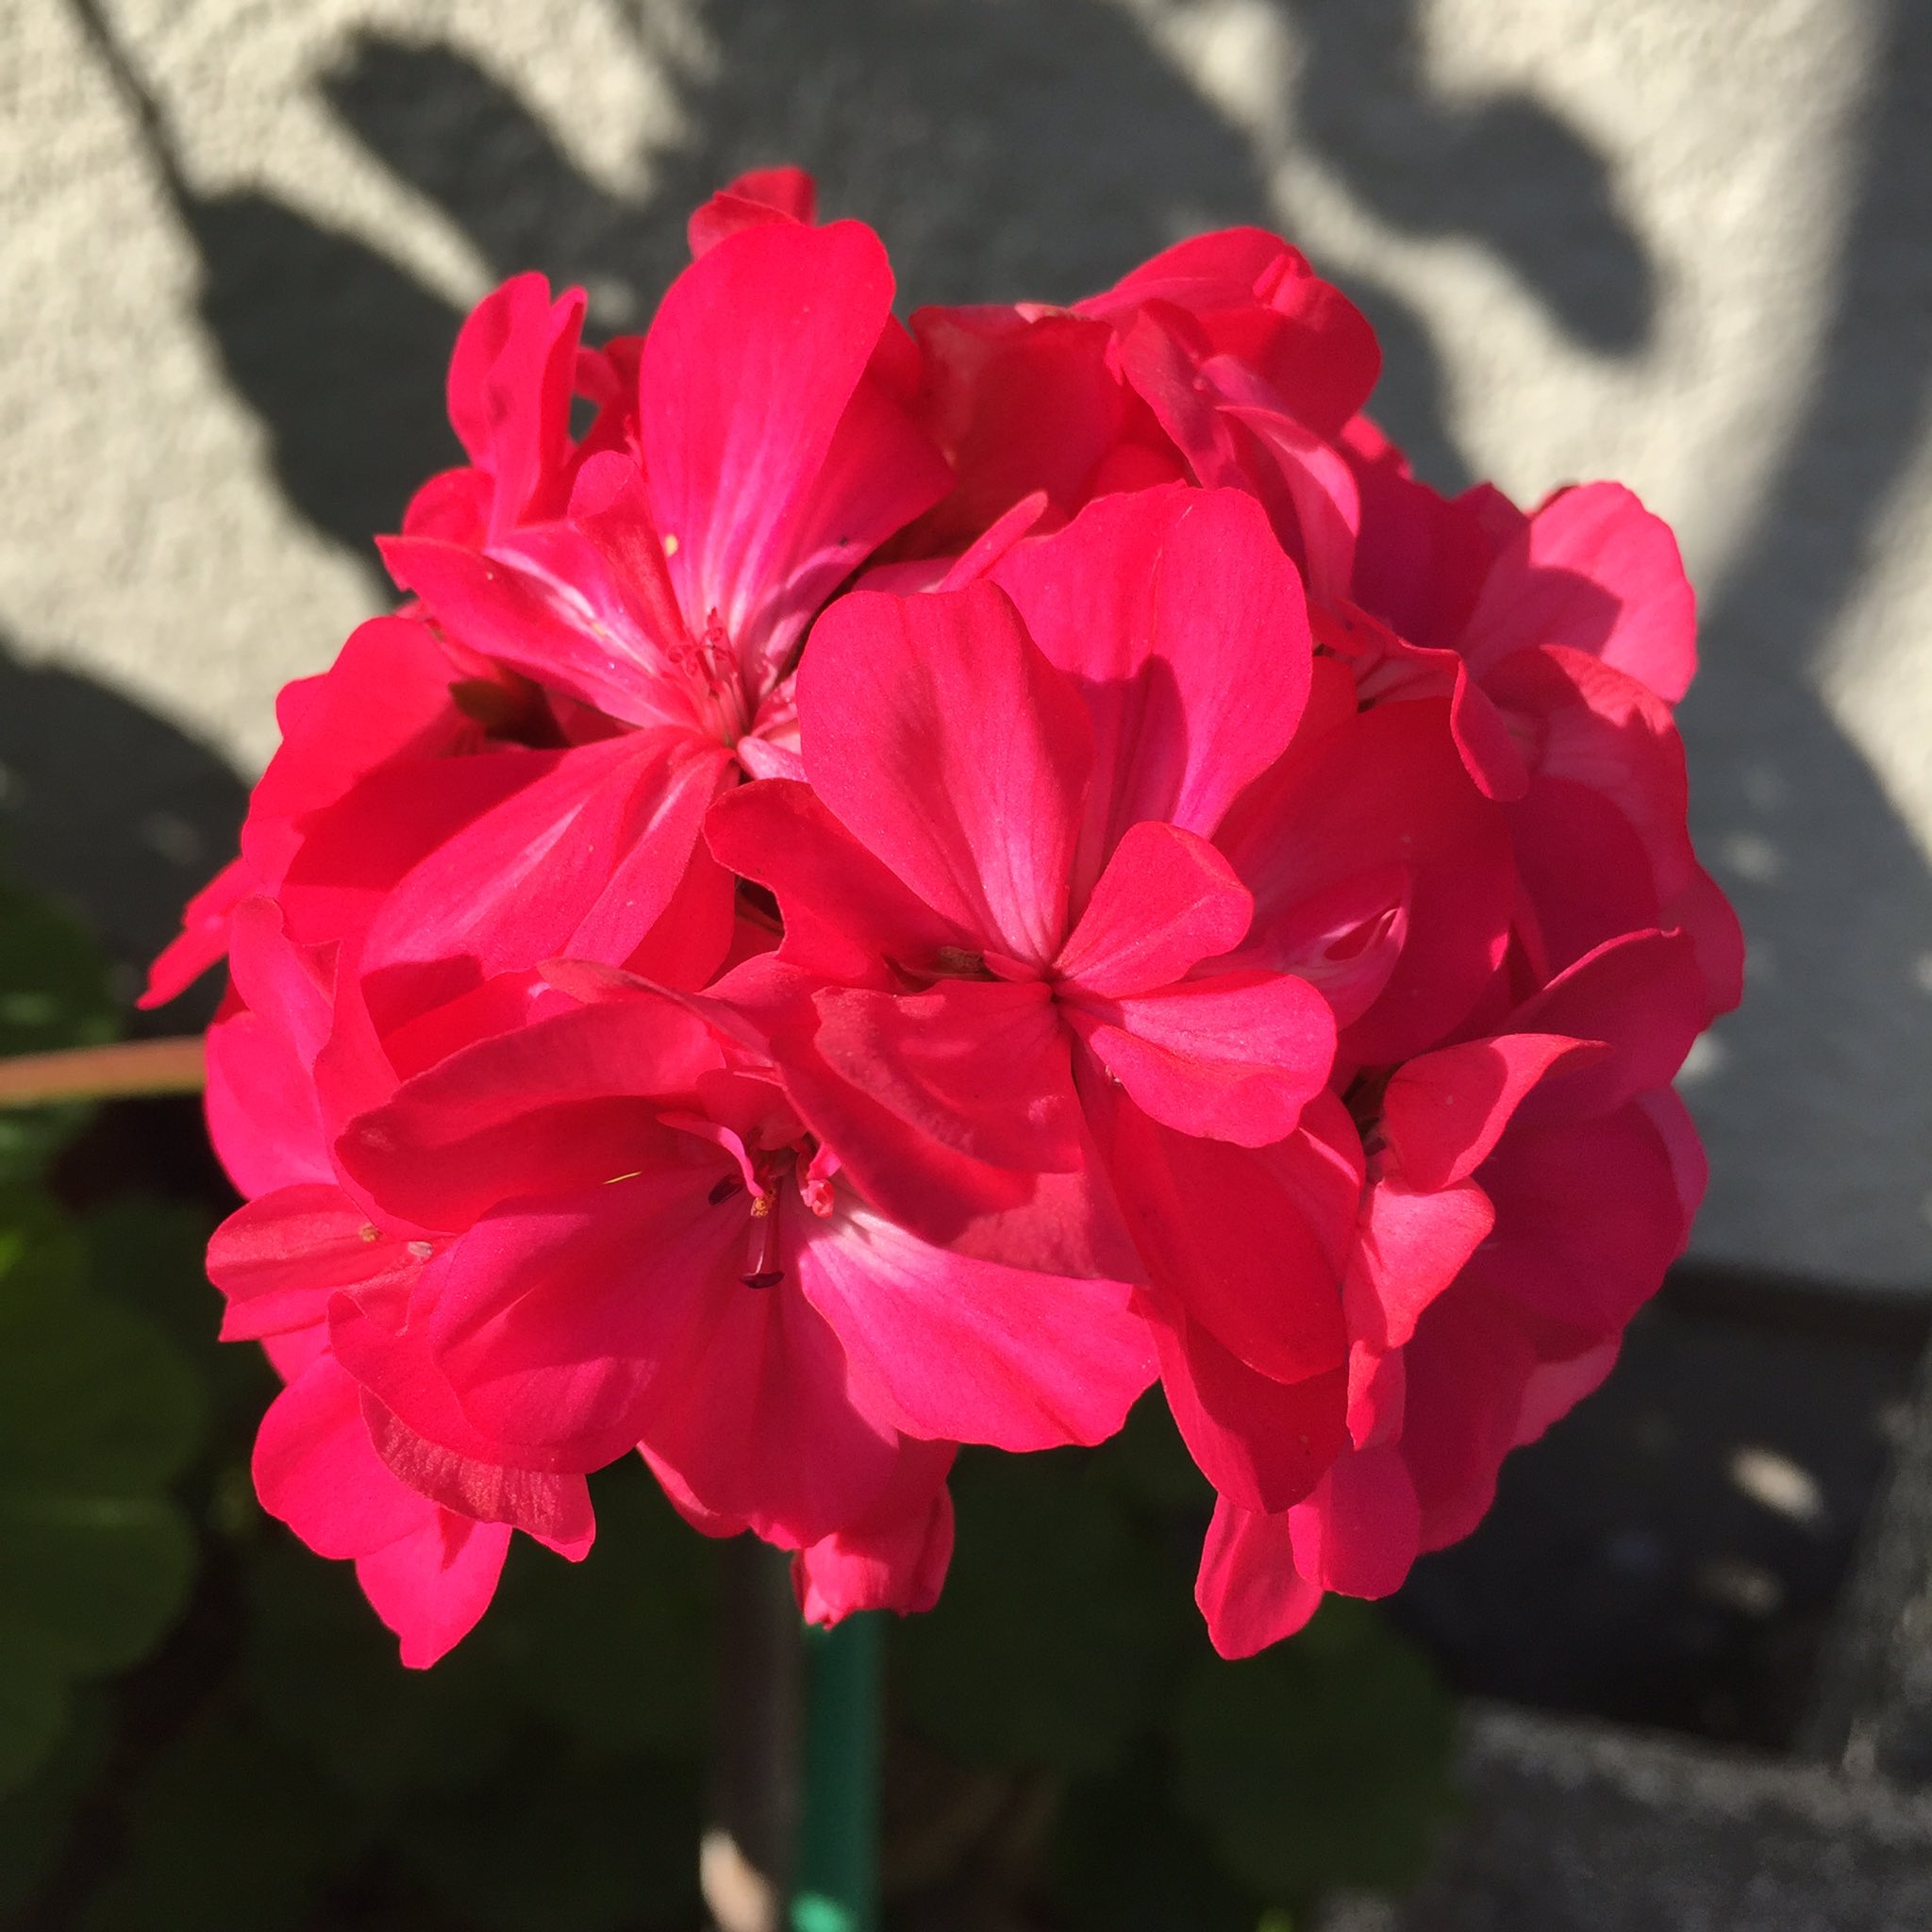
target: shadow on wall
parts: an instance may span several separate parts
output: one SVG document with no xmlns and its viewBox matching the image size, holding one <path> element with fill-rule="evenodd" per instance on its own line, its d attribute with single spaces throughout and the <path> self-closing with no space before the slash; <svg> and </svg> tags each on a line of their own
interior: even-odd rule
<svg viewBox="0 0 1932 1932">
<path fill-rule="evenodd" d="M 741 168 L 794 158 L 818 174 L 825 207 L 868 218 L 889 238 L 906 303 L 1025 296 L 1060 300 L 1101 286 L 1181 232 L 1269 217 L 1264 172 L 1248 141 L 1157 53 L 1123 8 L 1094 0 L 708 0 L 701 16 L 719 58 L 699 69 L 658 43 L 659 8 L 630 0 L 638 57 L 675 80 L 690 138 L 654 158 L 648 197 L 615 197 L 582 175 L 526 105 L 451 46 L 365 31 L 317 83 L 331 109 L 380 163 L 441 208 L 498 274 L 532 265 L 591 288 L 596 328 L 637 326 L 684 258 L 684 213 Z M 1932 349 L 1887 280 L 1902 238 L 1932 228 L 1923 127 L 1930 18 L 1913 0 L 1874 0 L 1890 23 L 1831 329 L 1807 415 L 1707 627 L 1707 675 L 1685 715 L 1700 781 L 1698 820 L 1744 910 L 1762 974 L 1698 1100 L 1710 1124 L 1761 1149 L 1765 1094 L 1840 1124 L 1861 1108 L 1825 1089 L 1849 1067 L 1857 1095 L 1896 1080 L 1932 1090 L 1931 1052 L 1911 974 L 1932 947 L 1932 899 L 1911 839 L 1813 694 L 1807 673 L 1920 427 Z M 261 419 L 287 499 L 317 527 L 365 558 L 371 531 L 393 526 L 413 484 L 455 455 L 441 415 L 441 374 L 459 315 L 388 258 L 253 191 L 203 194 L 177 165 L 167 116 L 119 49 L 95 0 L 70 0 L 116 78 L 202 263 L 200 309 L 232 386 Z M 1519 93 L 1454 106 L 1430 93 L 1418 65 L 1418 0 L 1279 0 L 1302 58 L 1290 125 L 1383 221 L 1414 233 L 1470 237 L 1504 259 L 1570 337 L 1602 355 L 1638 354 L 1655 335 L 1657 273 L 1602 156 L 1545 105 Z M 1378 412 L 1431 478 L 1453 489 L 1469 474 L 1444 425 L 1440 369 L 1422 319 L 1386 285 L 1353 283 L 1389 351 Z M 1712 1222 L 1740 1247 L 1778 1221 L 1784 1175 L 1721 1164 Z M 1824 1038 L 1818 996 L 1852 976 L 1844 1011 L 1901 1023 L 1850 1041 Z"/>
<path fill-rule="evenodd" d="M 246 790 L 223 759 L 137 705 L 63 669 L 25 665 L 0 635 L 0 866 L 73 906 L 100 935 L 126 996 L 138 990 L 149 960 L 176 931 L 182 903 L 225 861 L 235 848 Z M 206 987 L 163 1018 L 169 1029 L 204 1021 L 212 1010 L 213 990 Z"/>
<path fill-rule="evenodd" d="M 1843 220 L 1831 309 L 1804 410 L 1725 579 L 1705 602 L 1703 675 L 1681 716 L 1696 781 L 1692 824 L 1743 918 L 1753 949 L 1749 997 L 1720 1030 L 1717 1062 L 1691 1096 L 1714 1143 L 1763 1144 L 1767 1111 L 1786 1124 L 1788 1163 L 1716 1162 L 1704 1239 L 1789 1256 L 1794 1269 L 1832 1277 L 1849 1249 L 1852 1268 L 1927 1283 L 1932 1186 L 1932 885 L 1920 846 L 1816 693 L 1822 651 L 1869 561 L 1875 531 L 1932 425 L 1932 13 L 1918 0 L 1881 0 L 1860 154 Z M 1835 1193 L 1790 1189 L 1790 1173 L 1809 1163 L 1838 1179 Z"/>
</svg>

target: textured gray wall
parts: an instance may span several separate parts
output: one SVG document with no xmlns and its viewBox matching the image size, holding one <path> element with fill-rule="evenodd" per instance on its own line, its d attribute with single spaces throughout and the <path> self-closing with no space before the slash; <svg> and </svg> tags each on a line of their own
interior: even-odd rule
<svg viewBox="0 0 1932 1932">
<path fill-rule="evenodd" d="M 272 748 L 275 688 L 319 664 L 382 593 L 366 540 L 452 447 L 440 420 L 440 369 L 461 309 L 496 275 L 528 264 L 589 283 L 602 325 L 633 324 L 679 260 L 686 207 L 741 165 L 794 158 L 819 172 L 827 206 L 875 221 L 894 250 L 907 300 L 1080 292 L 1191 227 L 1254 218 L 1280 225 L 1371 310 L 1390 353 L 1381 412 L 1443 485 L 1488 474 L 1527 498 L 1574 476 L 1621 475 L 1678 525 L 1705 603 L 1707 673 L 1686 710 L 1701 841 L 1743 911 L 1754 948 L 1751 994 L 1686 1075 L 1715 1164 L 1699 1249 L 1707 1258 L 1885 1287 L 1932 1284 L 1932 7 L 1920 0 L 6 0 L 0 17 L 0 801 L 25 862 L 88 906 L 130 958 L 163 936 L 172 907 L 222 856 L 246 776 Z"/>
</svg>

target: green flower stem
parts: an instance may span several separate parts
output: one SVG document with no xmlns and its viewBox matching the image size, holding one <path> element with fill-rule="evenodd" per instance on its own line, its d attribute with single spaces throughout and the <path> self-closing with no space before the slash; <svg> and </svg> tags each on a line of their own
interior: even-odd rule
<svg viewBox="0 0 1932 1932">
<path fill-rule="evenodd" d="M 881 1616 L 874 1613 L 849 1617 L 833 1629 L 810 1633 L 804 1807 L 791 1919 L 792 1932 L 876 1932 L 878 1921 L 878 1812 L 880 1757 Z"/>
<path fill-rule="evenodd" d="M 206 1083 L 205 1045 L 200 1035 L 131 1041 L 0 1058 L 0 1108 L 22 1108 L 56 1103 L 202 1091 Z"/>
</svg>

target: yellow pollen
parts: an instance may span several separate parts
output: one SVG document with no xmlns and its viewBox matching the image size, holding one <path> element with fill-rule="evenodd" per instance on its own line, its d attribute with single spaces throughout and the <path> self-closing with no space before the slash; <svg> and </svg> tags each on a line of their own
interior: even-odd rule
<svg viewBox="0 0 1932 1932">
<path fill-rule="evenodd" d="M 773 1205 L 772 1197 L 768 1194 L 755 1197 L 751 1207 L 751 1214 L 754 1219 L 765 1218 L 771 1213 Z"/>
<path fill-rule="evenodd" d="M 379 1230 L 373 1224 L 365 1224 L 359 1230 L 359 1238 L 366 1243 L 373 1243 L 380 1239 Z"/>
<path fill-rule="evenodd" d="M 679 547 L 679 542 L 676 535 L 666 533 L 662 539 L 662 547 L 667 559 L 675 556 Z"/>
</svg>

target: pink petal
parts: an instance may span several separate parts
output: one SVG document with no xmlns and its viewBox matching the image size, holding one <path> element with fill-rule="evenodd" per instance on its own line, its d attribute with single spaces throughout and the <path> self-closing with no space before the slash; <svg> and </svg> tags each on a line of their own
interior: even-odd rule
<svg viewBox="0 0 1932 1932">
<path fill-rule="evenodd" d="M 774 682 L 806 619 L 875 546 L 942 495 L 950 477 L 936 450 L 866 370 L 889 320 L 894 284 L 882 244 L 871 231 L 853 222 L 814 228 L 785 223 L 756 225 L 720 242 L 672 284 L 648 332 L 640 364 L 639 420 L 656 525 L 665 538 L 682 608 L 699 631 L 715 610 L 757 689 Z"/>
<path fill-rule="evenodd" d="M 1054 962 L 1053 971 L 1061 980 L 1078 982 L 1079 991 L 1105 998 L 1155 991 L 1181 978 L 1202 960 L 1232 950 L 1246 937 L 1254 903 L 1222 855 L 1199 836 L 1173 824 L 1144 822 L 1130 826 L 1111 854 L 1074 930 Z"/>
<path fill-rule="evenodd" d="M 1349 1265 L 1344 1297 L 1351 1331 L 1384 1351 L 1403 1348 L 1426 1307 L 1450 1287 L 1494 1224 L 1494 1212 L 1486 1193 L 1467 1179 L 1424 1192 L 1391 1180 L 1379 1178 L 1369 1191 L 1363 1206 L 1360 1236 Z"/>
<path fill-rule="evenodd" d="M 1015 1452 L 1101 1441 L 1118 1431 L 1129 1407 L 1154 1378 L 1156 1358 L 1146 1326 L 1130 1307 L 1131 1290 L 1116 1283 L 1048 1276 L 963 1257 L 928 1245 L 860 1204 L 842 1204 L 833 1218 L 808 1229 L 798 1261 L 801 1289 L 838 1332 L 857 1378 L 878 1391 L 903 1430 L 921 1437 L 986 1443 Z"/>
<path fill-rule="evenodd" d="M 752 1296 L 741 1284 L 748 1224 L 745 1195 L 715 1204 L 708 1197 L 717 1180 L 737 1175 L 723 1154 L 691 1138 L 690 1164 L 665 1165 L 583 1191 L 515 1203 L 479 1221 L 437 1264 L 439 1296 L 429 1320 L 433 1357 L 466 1417 L 486 1440 L 555 1457 L 555 1466 L 598 1468 L 644 1438 L 655 1379 L 684 1352 L 683 1335 L 703 1325 L 710 1301 Z M 378 1389 L 405 1419 L 432 1439 L 441 1433 Z"/>
<path fill-rule="evenodd" d="M 1064 1172 L 1042 1172 L 999 1165 L 961 1150 L 962 1131 L 936 1114 L 940 1133 L 924 1133 L 861 1084 L 831 1070 L 806 1035 L 783 1037 L 780 1045 L 786 1089 L 810 1130 L 839 1158 L 858 1191 L 876 1208 L 932 1243 L 965 1255 L 1042 1274 L 1116 1280 L 1138 1280 L 1142 1270 L 1082 1124 L 1075 1118 L 1076 1149 L 1072 1165 Z M 998 1061 L 991 1057 L 988 1068 L 998 1092 Z M 1014 1123 L 1006 1133 L 1024 1135 L 1024 1124 Z"/>
<path fill-rule="evenodd" d="M 1684 696 L 1695 669 L 1694 598 L 1669 526 L 1646 510 L 1630 491 L 1616 484 L 1596 483 L 1560 491 L 1541 508 L 1492 567 L 1467 626 L 1465 651 L 1478 677 L 1518 650 L 1542 644 L 1563 644 L 1631 675 L 1670 704 Z"/>
<path fill-rule="evenodd" d="M 1402 1347 L 1383 1349 L 1373 1341 L 1356 1341 L 1350 1345 L 1347 1430 L 1350 1441 L 1358 1450 L 1399 1440 L 1406 1404 L 1407 1367 Z"/>
<path fill-rule="evenodd" d="M 289 1524 L 317 1555 L 339 1559 L 367 1555 L 411 1533 L 435 1514 L 435 1507 L 396 1477 L 376 1455 L 362 1419 L 359 1389 L 351 1376 L 326 1354 L 317 1357 L 274 1400 L 258 1432 L 252 1464 L 255 1486 L 264 1510 Z"/>
<path fill-rule="evenodd" d="M 1666 929 L 1683 930 L 1691 938 L 1706 983 L 1707 1009 L 1713 1017 L 1734 1010 L 1743 996 L 1744 938 L 1735 911 L 1711 875 L 1699 865 L 1685 888 L 1661 909 L 1660 922 Z"/>
<path fill-rule="evenodd" d="M 471 824 L 558 770 L 558 755 L 514 749 L 472 756 L 396 762 L 362 777 L 338 800 L 304 821 L 302 839 L 276 895 L 291 939 L 308 945 L 363 933 L 398 880 Z"/>
<path fill-rule="evenodd" d="M 1345 1446 L 1308 1499 L 1287 1513 L 1297 1570 L 1328 1591 L 1371 1600 L 1391 1594 L 1401 1586 L 1419 1553 L 1421 1518 L 1415 1488 L 1402 1457 L 1393 1446 L 1358 1450 Z"/>
<path fill-rule="evenodd" d="M 210 1141 L 238 1191 L 251 1197 L 303 1184 L 330 1185 L 338 1179 L 328 1155 L 328 1136 L 318 1104 L 310 1068 L 300 1059 L 287 1037 L 260 1016 L 236 1004 L 222 1013 L 208 1030 L 206 1044 L 208 1081 L 205 1107 Z"/>
<path fill-rule="evenodd" d="M 925 992 L 899 996 L 862 990 L 826 989 L 812 1001 L 819 1020 L 812 1042 L 825 1068 L 918 1136 L 978 1161 L 1025 1174 L 1072 1173 L 1085 1160 L 1080 1111 L 1072 1082 L 1067 1038 L 1047 988 L 1037 982 L 941 980 Z M 854 1167 L 891 1157 L 894 1149 L 862 1153 L 841 1140 L 833 1142 L 841 1158 Z"/>
<path fill-rule="evenodd" d="M 1554 1070 L 1603 1058 L 1594 1033 L 1579 1039 L 1562 1029 L 1562 1019 L 1580 1017 L 1574 1007 L 1553 1015 L 1539 1005 L 1537 1018 L 1548 1023 L 1548 1030 L 1517 1031 L 1423 1055 L 1406 1063 L 1388 1082 L 1381 1107 L 1382 1124 L 1404 1182 L 1411 1190 L 1429 1193 L 1459 1184 L 1484 1161 L 1529 1092 Z"/>
<path fill-rule="evenodd" d="M 329 1297 L 341 1288 L 405 1289 L 422 1263 L 406 1242 L 382 1234 L 368 1222 L 360 1206 L 333 1184 L 307 1184 L 277 1190 L 243 1206 L 222 1224 L 210 1241 L 208 1256 L 208 1275 L 228 1301 L 220 1334 L 223 1340 L 253 1339 L 322 1323 L 326 1317 Z"/>
<path fill-rule="evenodd" d="M 1608 1051 L 1571 1063 L 1525 1106 L 1525 1122 L 1610 1113 L 1641 1091 L 1665 1086 L 1674 1077 L 1707 1017 L 1705 988 L 1692 942 L 1685 934 L 1630 933 L 1604 944 L 1571 966 L 1519 1009 L 1511 1024 L 1605 1041 Z"/>
<path fill-rule="evenodd" d="M 1159 1354 L 1163 1389 L 1177 1425 L 1197 1465 L 1222 1496 L 1246 1509 L 1271 1513 L 1286 1509 L 1307 1495 L 1346 1440 L 1346 1370 L 1340 1367 L 1294 1383 L 1275 1381 L 1241 1364 L 1196 1323 L 1176 1331 L 1160 1322 L 1153 1324 Z"/>
<path fill-rule="evenodd" d="M 476 819 L 418 863 L 389 895 L 369 931 L 363 960 L 372 1008 L 386 1028 L 500 973 L 529 968 L 565 955 L 620 964 L 637 947 L 681 884 L 706 810 L 726 772 L 728 755 L 722 746 L 700 748 L 671 733 L 639 733 L 572 750 L 554 770 Z"/>
<path fill-rule="evenodd" d="M 418 1225 L 460 1231 L 506 1198 L 567 1190 L 610 1180 L 646 1164 L 682 1158 L 646 1095 L 689 1096 L 700 1077 L 724 1063 L 715 1037 L 703 1021 L 672 1000 L 640 991 L 620 1002 L 579 1008 L 466 1047 L 402 1086 L 390 1104 L 355 1121 L 338 1144 L 343 1166 L 375 1197 Z"/>
<path fill-rule="evenodd" d="M 1615 1365 L 1621 1350 L 1621 1337 L 1571 1359 L 1539 1364 L 1528 1377 L 1513 1443 L 1518 1446 L 1536 1441 L 1580 1402 L 1600 1388 Z"/>
<path fill-rule="evenodd" d="M 1644 1109 L 1634 1104 L 1601 1118 L 1559 1124 L 1518 1125 L 1484 1168 L 1483 1184 L 1496 1209 L 1496 1225 L 1475 1262 L 1484 1283 L 1517 1305 L 1544 1355 L 1576 1354 L 1616 1335 L 1660 1285 L 1667 1268 L 1680 1251 L 1688 1224 L 1669 1148 Z"/>
<path fill-rule="evenodd" d="M 1406 1354 L 1407 1385 L 1401 1449 L 1420 1503 L 1422 1547 L 1436 1550 L 1471 1533 L 1490 1506 L 1502 1459 L 1513 1441 L 1523 1395 L 1536 1366 L 1536 1357 L 1520 1319 L 1507 1305 L 1463 1287 L 1438 1301 L 1425 1314 Z"/>
<path fill-rule="evenodd" d="M 1308 1101 L 1323 1091 L 1334 1056 L 1335 1023 L 1327 1004 L 1314 989 L 1287 974 L 1245 972 L 1216 974 L 1110 1004 L 1119 1024 L 1100 1024 L 1088 1033 L 1088 1043 L 1138 1106 L 1156 1120 L 1179 1131 L 1259 1149 L 1292 1134 Z"/>
<path fill-rule="evenodd" d="M 1277 921 L 1294 926 L 1297 908 L 1349 880 L 1400 867 L 1409 879 L 1404 945 L 1378 1000 L 1343 1036 L 1346 1056 L 1370 1064 L 1395 1062 L 1435 1044 L 1465 1017 L 1504 955 L 1515 887 L 1504 814 L 1470 782 L 1450 734 L 1447 702 L 1424 699 L 1377 707 L 1307 741 L 1299 736 L 1286 756 L 1236 804 L 1218 841 L 1257 900 L 1254 943 L 1269 949 Z"/>
<path fill-rule="evenodd" d="M 1218 1498 L 1204 1545 L 1194 1597 L 1208 1624 L 1210 1640 L 1219 1655 L 1230 1660 L 1249 1657 L 1304 1629 L 1322 1601 L 1324 1591 L 1296 1569 L 1288 1515 L 1248 1511 L 1223 1497 Z"/>
<path fill-rule="evenodd" d="M 408 1537 L 357 1560 L 358 1581 L 382 1622 L 401 1639 L 401 1660 L 407 1668 L 425 1669 L 435 1663 L 473 1629 L 490 1605 L 508 1551 L 510 1530 L 502 1524 L 472 1523 L 448 1511 L 438 1511 L 436 1519 Z"/>
<path fill-rule="evenodd" d="M 1034 646 L 1006 596 L 987 583 L 903 600 L 857 591 L 835 603 L 815 630 L 797 685 L 807 770 L 815 790 L 847 828 L 933 909 L 1013 958 L 1042 967 L 1058 952 L 1065 933 L 1070 874 L 1092 753 L 1092 733 L 1077 691 Z"/>
<path fill-rule="evenodd" d="M 480 302 L 462 326 L 450 365 L 447 392 L 449 419 L 475 466 L 492 478 L 492 524 L 499 528 L 528 516 L 555 515 L 569 438 L 568 415 L 579 332 L 587 301 L 581 290 L 569 290 L 553 304 L 544 276 L 528 273 L 511 278 Z"/>
<path fill-rule="evenodd" d="M 790 1279 L 769 1291 L 745 1288 L 733 1277 L 724 1290 L 693 1301 L 686 1324 L 666 1349 L 663 1374 L 654 1388 L 643 1437 L 655 1459 L 671 1466 L 707 1509 L 742 1519 L 760 1536 L 796 1549 L 870 1519 L 882 1506 L 899 1464 L 898 1433 L 863 1412 L 836 1333 Z"/>
<path fill-rule="evenodd" d="M 705 835 L 714 854 L 733 871 L 772 890 L 783 916 L 785 958 L 806 971 L 840 984 L 894 988 L 899 982 L 890 963 L 929 969 L 943 947 L 970 950 L 975 938 L 968 928 L 935 913 L 846 830 L 807 785 L 777 778 L 734 789 L 717 799 L 705 821 Z"/>
<path fill-rule="evenodd" d="M 1298 1133 L 1274 1146 L 1251 1149 L 1175 1132 L 1152 1121 L 1131 1103 L 1118 1100 L 1096 1107 L 1096 1121 L 1118 1197 L 1155 1286 L 1238 1358 L 1279 1383 L 1297 1383 L 1342 1367 L 1347 1353 L 1341 1281 L 1356 1224 L 1360 1176 L 1307 1133 Z"/>
<path fill-rule="evenodd" d="M 1629 933 L 1658 928 L 1662 917 L 1654 867 L 1639 833 L 1617 805 L 1599 791 L 1568 779 L 1536 776 L 1523 799 L 1504 808 L 1528 917 L 1546 972 L 1558 972 L 1609 941 Z"/>
<path fill-rule="evenodd" d="M 1538 773 L 1583 785 L 1614 802 L 1639 834 L 1650 858 L 1660 897 L 1670 898 L 1689 884 L 1696 864 L 1686 822 L 1689 801 L 1684 749 L 1668 706 L 1638 679 L 1580 652 L 1554 646 L 1516 653 L 1490 672 L 1485 686 L 1492 700 L 1521 722 Z"/>
<path fill-rule="evenodd" d="M 802 1614 L 807 1622 L 828 1625 L 860 1610 L 888 1609 L 903 1614 L 929 1610 L 939 1599 L 954 1542 L 954 1513 L 945 1479 L 954 1457 L 953 1444 L 903 1441 L 892 1479 L 880 1501 L 866 1518 L 802 1549 L 793 1562 L 793 1577 Z"/>
<path fill-rule="evenodd" d="M 1278 758 L 1293 732 L 1308 691 L 1311 645 L 1300 583 L 1254 501 L 1240 492 L 1160 490 L 1101 499 L 1056 536 L 1016 544 L 994 569 L 991 578 L 1010 594 L 1042 653 L 1074 682 L 1092 719 L 1095 760 L 1078 876 L 1091 880 L 1130 826 L 1142 820 L 1167 821 L 1204 837 L 1212 836 L 1237 793 Z"/>
<path fill-rule="evenodd" d="M 724 240 L 746 227 L 787 221 L 810 225 L 816 217 L 816 190 L 811 176 L 801 169 L 786 166 L 747 172 L 735 178 L 692 213 L 687 224 L 688 242 L 693 258 L 707 253 Z"/>
<path fill-rule="evenodd" d="M 417 1435 L 366 1391 L 360 1396 L 361 1413 L 372 1443 L 383 1463 L 415 1492 L 465 1518 L 519 1528 L 575 1561 L 588 1553 L 595 1532 L 587 1485 L 580 1474 L 554 1474 L 511 1467 L 463 1456 Z"/>
</svg>

